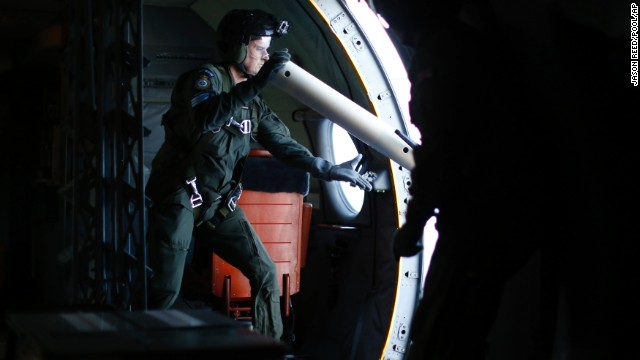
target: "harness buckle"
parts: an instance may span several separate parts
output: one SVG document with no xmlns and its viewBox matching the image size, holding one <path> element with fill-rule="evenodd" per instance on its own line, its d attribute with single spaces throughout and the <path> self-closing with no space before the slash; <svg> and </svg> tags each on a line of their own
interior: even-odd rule
<svg viewBox="0 0 640 360">
<path fill-rule="evenodd" d="M 232 126 L 237 127 L 242 134 L 250 134 L 252 131 L 252 124 L 250 119 L 243 120 L 240 122 L 235 121 L 233 117 L 231 117 L 225 124 L 226 127 Z"/>
<path fill-rule="evenodd" d="M 237 208 L 237 204 L 242 194 L 243 189 L 241 183 L 239 183 L 237 187 L 234 189 L 230 195 L 226 205 L 228 209 L 232 212 Z"/>
<path fill-rule="evenodd" d="M 248 119 L 244 119 L 238 126 L 239 130 L 244 134 L 250 134 L 252 130 L 252 125 L 251 120 Z"/>
<path fill-rule="evenodd" d="M 200 207 L 203 203 L 202 195 L 198 192 L 196 184 L 196 178 L 194 175 L 194 177 L 185 181 L 187 185 L 191 185 L 191 193 L 190 200 L 192 208 Z"/>
<path fill-rule="evenodd" d="M 232 212 L 236 210 L 238 198 L 234 196 L 230 198 L 227 203 L 227 208 Z"/>
</svg>

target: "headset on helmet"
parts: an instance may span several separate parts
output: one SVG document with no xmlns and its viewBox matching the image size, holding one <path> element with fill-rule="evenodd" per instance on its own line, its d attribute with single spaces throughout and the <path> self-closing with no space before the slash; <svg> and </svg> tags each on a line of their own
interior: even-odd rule
<svg viewBox="0 0 640 360">
<path fill-rule="evenodd" d="M 219 24 L 217 32 L 217 40 L 219 48 L 225 61 L 242 64 L 247 54 L 247 45 L 253 38 L 263 36 L 280 37 L 288 33 L 290 26 L 288 21 L 284 20 L 280 21 L 274 16 L 264 11 L 257 9 L 250 10 L 236 9 L 227 13 L 222 19 Z"/>
</svg>

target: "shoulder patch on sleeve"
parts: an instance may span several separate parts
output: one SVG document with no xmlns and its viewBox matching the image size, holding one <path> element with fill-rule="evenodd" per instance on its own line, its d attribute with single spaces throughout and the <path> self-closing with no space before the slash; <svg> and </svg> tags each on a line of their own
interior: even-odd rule
<svg viewBox="0 0 640 360">
<path fill-rule="evenodd" d="M 200 73 L 198 77 L 195 81 L 194 87 L 198 90 L 206 90 L 210 89 L 211 83 L 210 79 L 208 76 L 201 74 Z"/>
<path fill-rule="evenodd" d="M 195 107 L 204 101 L 206 101 L 210 96 L 210 92 L 206 91 L 202 91 L 194 95 L 194 96 L 191 101 L 191 106 L 194 107 Z"/>
<path fill-rule="evenodd" d="M 221 93 L 221 83 L 220 76 L 213 66 L 205 64 L 198 70 L 198 74 L 195 80 L 194 88 L 199 91 L 207 90 L 217 93 Z"/>
</svg>

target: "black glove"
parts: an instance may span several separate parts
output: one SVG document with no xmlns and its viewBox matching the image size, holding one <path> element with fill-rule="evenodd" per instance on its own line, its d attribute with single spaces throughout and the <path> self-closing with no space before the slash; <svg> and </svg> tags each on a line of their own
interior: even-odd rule
<svg viewBox="0 0 640 360">
<path fill-rule="evenodd" d="M 362 154 L 358 154 L 355 158 L 339 165 L 334 165 L 329 171 L 328 178 L 331 180 L 343 181 L 348 182 L 353 186 L 357 186 L 361 189 L 368 191 L 372 190 L 372 185 L 367 178 L 366 178 L 358 172 L 354 170 L 357 165 L 362 158 Z"/>
<path fill-rule="evenodd" d="M 288 49 L 284 49 L 275 51 L 269 55 L 269 60 L 266 62 L 264 64 L 256 75 L 251 80 L 259 87 L 264 88 L 267 84 L 270 79 L 272 79 L 276 72 L 283 68 L 288 61 L 290 61 L 291 56 L 288 52 Z"/>
<path fill-rule="evenodd" d="M 423 242 L 422 242 L 424 227 L 417 224 L 406 223 L 394 234 L 393 251 L 396 261 L 401 257 L 411 257 L 423 250 Z"/>
<path fill-rule="evenodd" d="M 245 106 L 259 94 L 266 86 L 271 78 L 290 60 L 291 56 L 286 48 L 274 52 L 270 57 L 268 61 L 264 63 L 259 72 L 254 76 L 247 80 L 236 85 L 231 92 L 236 94 Z"/>
</svg>

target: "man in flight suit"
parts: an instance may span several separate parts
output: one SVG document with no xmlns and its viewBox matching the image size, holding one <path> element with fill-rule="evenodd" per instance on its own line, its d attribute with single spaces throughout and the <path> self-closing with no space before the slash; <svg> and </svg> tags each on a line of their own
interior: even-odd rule
<svg viewBox="0 0 640 360">
<path fill-rule="evenodd" d="M 280 21 L 272 15 L 260 10 L 232 10 L 221 20 L 218 30 L 218 45 L 225 62 L 215 65 L 207 64 L 184 74 L 178 79 L 171 98 L 171 107 L 164 116 L 165 140 L 154 159 L 146 193 L 154 201 L 149 213 L 149 262 L 154 274 L 150 281 L 149 309 L 170 308 L 177 298 L 181 285 L 186 258 L 192 237 L 199 242 L 204 242 L 219 256 L 240 270 L 250 281 L 252 295 L 253 325 L 257 332 L 280 339 L 283 330 L 279 298 L 280 294 L 276 267 L 242 210 L 236 204 L 241 192 L 242 163 L 250 151 L 252 141 L 256 141 L 277 158 L 292 166 L 303 169 L 318 179 L 345 181 L 369 192 L 373 185 L 354 169 L 362 155 L 338 166 L 316 156 L 291 137 L 288 128 L 259 96 L 271 77 L 291 59 L 286 49 L 268 53 L 272 38 L 285 35 L 289 27 L 287 21 Z"/>
</svg>

